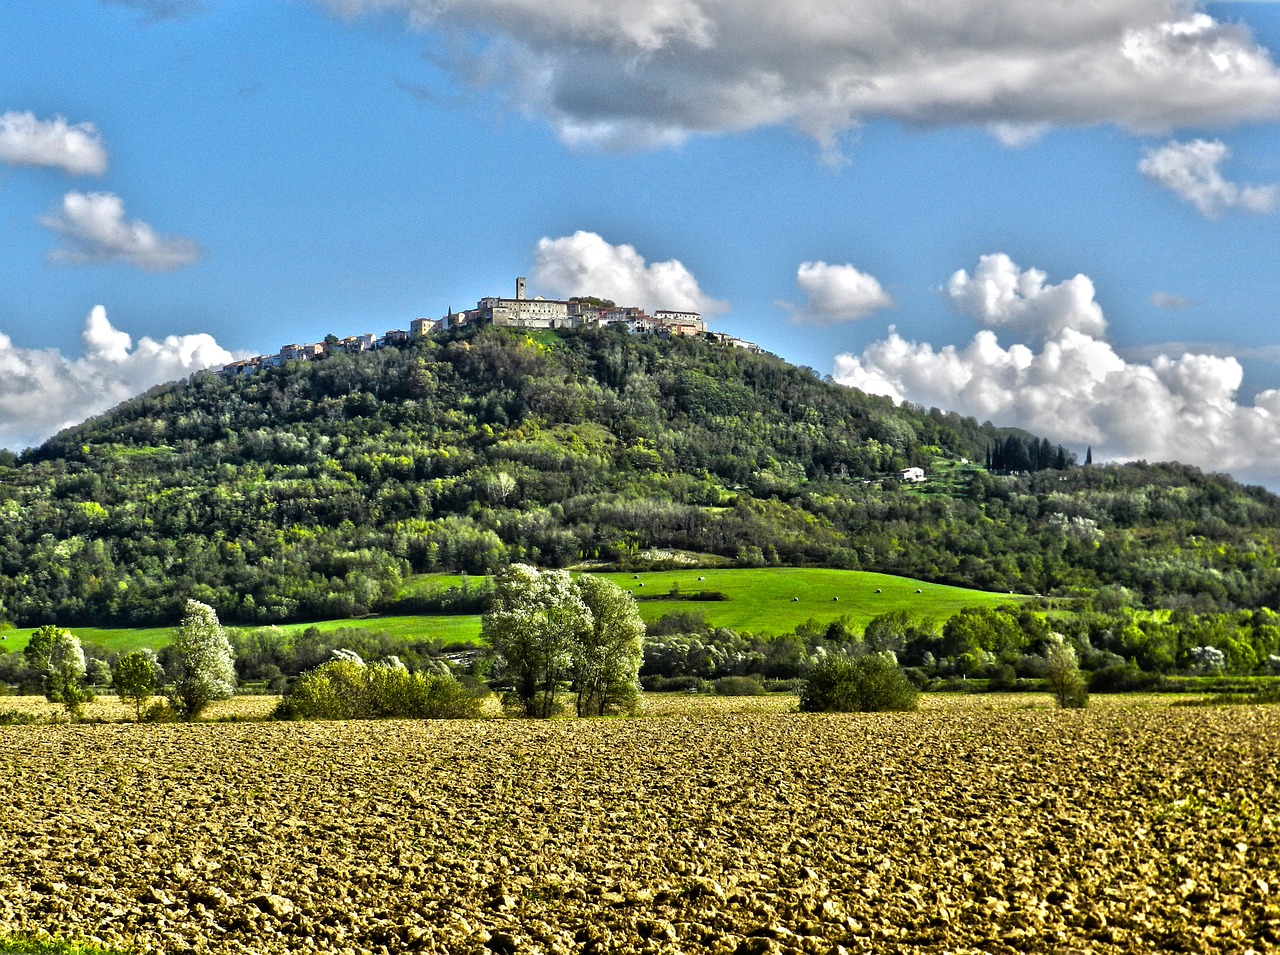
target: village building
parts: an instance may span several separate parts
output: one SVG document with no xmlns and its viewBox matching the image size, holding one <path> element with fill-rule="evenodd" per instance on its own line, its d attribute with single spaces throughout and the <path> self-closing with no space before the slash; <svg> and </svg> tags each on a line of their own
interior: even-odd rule
<svg viewBox="0 0 1280 955">
<path fill-rule="evenodd" d="M 231 363 L 223 367 L 224 374 L 235 376 L 252 374 L 263 368 L 280 366 L 290 361 L 310 361 L 332 353 L 357 353 L 406 343 L 472 323 L 483 323 L 506 327 L 541 329 L 569 329 L 621 325 L 634 335 L 658 335 L 666 337 L 704 337 L 709 341 L 744 349 L 756 354 L 764 352 L 758 345 L 731 336 L 707 331 L 705 322 L 698 312 L 658 308 L 651 316 L 638 306 L 607 306 L 580 300 L 553 300 L 526 295 L 526 278 L 517 277 L 514 298 L 485 297 L 478 302 L 476 308 L 460 312 L 449 311 L 440 320 L 421 317 L 410 320 L 409 330 L 390 330 L 379 338 L 370 333 L 317 343 L 284 345 L 277 355 L 257 357 Z"/>
</svg>

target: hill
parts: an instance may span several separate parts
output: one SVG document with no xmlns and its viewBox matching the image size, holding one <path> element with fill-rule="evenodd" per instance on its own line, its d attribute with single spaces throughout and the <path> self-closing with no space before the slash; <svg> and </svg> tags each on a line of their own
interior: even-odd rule
<svg viewBox="0 0 1280 955">
<path fill-rule="evenodd" d="M 1111 585 L 1152 606 L 1245 607 L 1274 604 L 1280 585 L 1275 552 L 1280 530 L 1280 500 L 1264 491 L 1176 465 L 1079 468 L 1049 440 L 1006 431 L 935 409 L 906 408 L 824 381 L 814 371 L 703 340 L 638 337 L 607 329 L 542 334 L 483 326 L 365 354 L 339 355 L 235 378 L 210 373 L 158 388 L 0 465 L 0 616 L 25 626 L 43 622 L 151 625 L 171 622 L 187 596 L 209 602 L 228 621 L 248 624 L 409 611 L 396 596 L 412 574 L 443 571 L 485 572 L 516 558 L 549 566 L 647 567 L 692 560 L 710 566 L 809 565 L 889 573 L 997 592 L 1070 593 Z M 1002 461 L 1042 470 L 1000 477 L 964 461 L 985 461 L 995 447 Z M 936 477 L 918 486 L 885 477 L 918 465 Z"/>
</svg>

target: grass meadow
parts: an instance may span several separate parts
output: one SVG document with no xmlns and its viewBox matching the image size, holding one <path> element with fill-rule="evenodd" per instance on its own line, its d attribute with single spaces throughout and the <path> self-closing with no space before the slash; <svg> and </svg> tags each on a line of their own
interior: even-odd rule
<svg viewBox="0 0 1280 955">
<path fill-rule="evenodd" d="M 786 633 L 813 619 L 823 626 L 840 617 L 847 617 L 858 629 L 879 614 L 906 609 L 929 619 L 943 621 L 965 607 L 989 607 L 1027 599 L 1023 596 L 983 592 L 876 573 L 815 568 L 760 568 L 756 569 L 702 569 L 601 574 L 637 596 L 641 615 L 647 623 L 672 612 L 701 613 L 709 625 L 769 634 Z M 283 624 L 278 628 L 286 632 L 299 632 L 313 626 L 323 631 L 349 627 L 383 632 L 405 639 L 433 639 L 447 645 L 479 641 L 481 623 L 479 615 L 388 615 Z M 70 627 L 82 642 L 120 651 L 161 647 L 171 640 L 171 628 L 104 628 Z M 400 592 L 404 597 L 463 585 L 478 587 L 485 578 L 434 574 L 412 578 Z M 27 645 L 32 629 L 5 632 L 0 647 L 16 652 Z M 687 599 L 699 592 L 718 592 L 729 599 L 712 601 Z M 660 599 L 676 590 L 680 595 Z"/>
</svg>

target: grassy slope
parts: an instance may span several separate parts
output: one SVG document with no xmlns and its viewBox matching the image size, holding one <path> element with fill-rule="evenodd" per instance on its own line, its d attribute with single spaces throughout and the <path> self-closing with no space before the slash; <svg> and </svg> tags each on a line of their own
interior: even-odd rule
<svg viewBox="0 0 1280 955">
<path fill-rule="evenodd" d="M 701 590 L 718 591 L 730 596 L 728 601 L 642 600 L 639 605 L 646 622 L 671 612 L 701 611 L 710 624 L 745 631 L 774 633 L 787 632 L 813 618 L 823 624 L 845 615 L 860 627 L 876 616 L 898 610 L 910 610 L 930 619 L 945 620 L 966 606 L 995 606 L 1024 598 L 920 582 L 907 578 L 863 572 L 804 568 L 765 568 L 761 569 L 714 569 L 602 575 L 640 597 L 669 591 L 675 583 L 684 595 Z"/>
<path fill-rule="evenodd" d="M 639 597 L 666 593 L 675 585 L 685 595 L 701 590 L 727 593 L 729 601 L 642 600 L 639 605 L 642 617 L 650 622 L 670 612 L 700 612 L 709 624 L 744 631 L 778 634 L 815 618 L 822 626 L 846 614 L 859 628 L 879 614 L 906 609 L 936 620 L 944 620 L 966 606 L 994 606 L 1026 598 L 964 589 L 874 573 L 813 568 L 762 568 L 758 569 L 708 569 L 602 574 Z M 313 625 L 325 632 L 345 626 L 383 632 L 406 639 L 426 637 L 447 644 L 479 640 L 480 618 L 475 615 L 449 616 L 386 616 L 289 624 L 279 627 L 286 632 L 299 632 Z M 169 628 L 111 629 L 72 627 L 81 641 L 123 651 L 147 647 L 158 648 L 170 641 Z M 435 574 L 414 579 L 406 584 L 405 593 L 459 585 L 461 577 Z M 8 631 L 1 646 L 15 653 L 26 645 L 32 630 Z M 470 585 L 477 586 L 483 578 L 471 577 Z"/>
</svg>

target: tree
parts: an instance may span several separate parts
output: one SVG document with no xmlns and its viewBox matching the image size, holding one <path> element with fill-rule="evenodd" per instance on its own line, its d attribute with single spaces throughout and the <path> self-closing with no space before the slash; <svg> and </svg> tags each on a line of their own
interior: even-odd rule
<svg viewBox="0 0 1280 955">
<path fill-rule="evenodd" d="M 813 666 L 800 696 L 800 711 L 805 712 L 866 712 L 915 710 L 918 692 L 889 653 L 874 653 L 854 658 L 833 655 Z"/>
<path fill-rule="evenodd" d="M 50 702 L 64 703 L 72 720 L 81 716 L 83 704 L 93 699 L 84 684 L 86 661 L 80 642 L 71 632 L 54 625 L 47 625 L 35 630 L 23 652 L 28 667 L 41 676 L 45 696 Z"/>
<path fill-rule="evenodd" d="M 46 696 L 50 701 L 63 703 L 70 717 L 73 721 L 81 716 L 83 704 L 93 699 L 84 682 L 87 668 L 83 649 L 78 638 L 68 631 L 59 629 L 53 640 L 49 655 L 49 667 L 46 679 Z"/>
<path fill-rule="evenodd" d="M 496 659 L 498 673 L 512 683 L 512 693 L 523 707 L 526 715 L 545 718 L 555 713 L 555 693 L 565 684 L 572 670 L 576 647 L 592 624 L 591 613 L 579 595 L 569 574 L 564 571 L 540 571 L 526 564 L 511 564 L 496 578 L 492 608 L 482 619 L 482 638 L 488 642 Z"/>
<path fill-rule="evenodd" d="M 132 702 L 135 706 L 135 718 L 140 720 L 143 705 L 156 693 L 159 682 L 158 667 L 155 654 L 149 650 L 140 650 L 124 654 L 119 657 L 111 671 L 112 681 L 118 697 L 125 702 Z"/>
<path fill-rule="evenodd" d="M 1089 695 L 1084 678 L 1079 669 L 1076 652 L 1060 634 L 1052 633 L 1046 646 L 1044 657 L 1044 678 L 1060 708 L 1084 708 L 1087 704 Z"/>
<path fill-rule="evenodd" d="M 187 600 L 182 622 L 175 631 L 170 653 L 168 697 L 172 706 L 185 720 L 194 720 L 212 702 L 233 696 L 236 683 L 232 648 L 213 608 L 194 600 Z"/>
<path fill-rule="evenodd" d="M 67 632 L 54 625 L 45 625 L 34 631 L 27 645 L 22 651 L 28 667 L 32 670 L 43 675 L 49 672 L 51 654 L 55 638 L 58 634 Z"/>
<path fill-rule="evenodd" d="M 598 716 L 610 712 L 632 708 L 639 696 L 639 672 L 643 659 L 645 628 L 632 595 L 605 578 L 584 574 L 575 583 L 578 594 L 591 615 L 591 625 L 582 632 L 574 653 L 574 682 L 577 689 L 577 712 L 579 716 Z"/>
<path fill-rule="evenodd" d="M 639 693 L 638 676 L 643 654 L 644 627 L 632 596 L 605 579 L 586 574 L 575 580 L 565 571 L 540 571 L 528 565 L 512 564 L 497 576 L 491 610 L 483 617 L 482 634 L 493 650 L 498 678 L 511 682 L 511 695 L 522 706 L 526 715 L 545 718 L 555 713 L 555 693 L 571 684 L 577 689 L 576 708 L 579 716 L 598 715 L 631 707 Z"/>
</svg>

